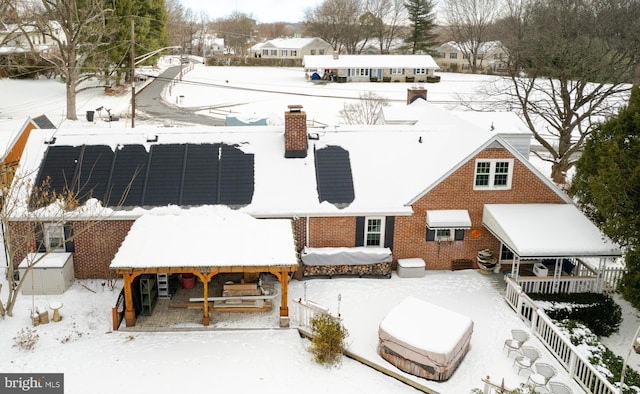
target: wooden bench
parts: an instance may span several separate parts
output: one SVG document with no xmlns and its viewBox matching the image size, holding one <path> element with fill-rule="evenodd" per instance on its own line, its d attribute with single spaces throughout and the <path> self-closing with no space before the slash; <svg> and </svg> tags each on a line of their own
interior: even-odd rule
<svg viewBox="0 0 640 394">
<path fill-rule="evenodd" d="M 208 297 L 207 300 L 211 302 L 211 306 L 214 310 L 234 312 L 241 311 L 267 311 L 271 309 L 273 301 L 277 295 L 277 291 L 269 294 L 259 295 L 236 296 Z M 190 303 L 194 303 L 193 307 L 202 307 L 204 302 L 204 297 L 193 297 L 188 299 Z"/>
</svg>

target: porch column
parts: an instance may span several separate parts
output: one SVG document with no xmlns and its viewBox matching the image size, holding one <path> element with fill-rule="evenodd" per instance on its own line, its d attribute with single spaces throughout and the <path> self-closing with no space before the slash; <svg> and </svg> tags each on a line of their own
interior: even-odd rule
<svg viewBox="0 0 640 394">
<path fill-rule="evenodd" d="M 195 275 L 200 278 L 204 285 L 203 292 L 203 326 L 209 326 L 210 322 L 209 309 L 208 302 L 208 286 L 211 279 L 215 274 L 213 273 L 208 273 L 206 274 L 195 272 Z M 202 271 L 207 271 L 210 269 L 204 269 L 203 267 Z"/>
</svg>

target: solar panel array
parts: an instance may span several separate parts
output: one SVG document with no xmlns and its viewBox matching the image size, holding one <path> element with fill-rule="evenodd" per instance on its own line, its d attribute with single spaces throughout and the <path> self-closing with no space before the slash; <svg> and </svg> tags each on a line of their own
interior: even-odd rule
<svg viewBox="0 0 640 394">
<path fill-rule="evenodd" d="M 254 155 L 243 152 L 236 146 L 224 144 L 153 144 L 148 152 L 143 145 L 121 145 L 114 151 L 107 145 L 59 146 L 48 146 L 35 184 L 41 186 L 46 181 L 50 189 L 60 194 L 69 189 L 75 194 L 81 204 L 91 197 L 102 201 L 103 205 L 112 207 L 161 206 L 172 204 L 187 206 L 211 204 L 220 204 L 232 206 L 242 206 L 250 204 L 254 194 Z M 44 204 L 32 195 L 32 208 Z"/>
<path fill-rule="evenodd" d="M 327 201 L 341 208 L 347 206 L 354 201 L 355 196 L 352 173 L 350 162 L 349 152 L 338 146 L 329 146 L 315 150 L 315 164 L 319 202 Z"/>
</svg>

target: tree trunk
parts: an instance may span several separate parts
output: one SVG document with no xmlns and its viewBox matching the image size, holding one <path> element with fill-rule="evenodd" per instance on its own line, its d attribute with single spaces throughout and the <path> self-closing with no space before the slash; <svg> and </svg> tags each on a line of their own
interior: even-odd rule
<svg viewBox="0 0 640 394">
<path fill-rule="evenodd" d="M 76 94 L 75 83 L 69 77 L 66 82 L 66 87 L 67 109 L 67 119 L 72 120 L 77 120 L 76 98 Z"/>
<path fill-rule="evenodd" d="M 567 181 L 566 176 L 567 173 L 572 166 L 568 162 L 561 160 L 561 161 L 552 163 L 551 175 L 552 181 L 558 185 L 565 185 Z"/>
</svg>

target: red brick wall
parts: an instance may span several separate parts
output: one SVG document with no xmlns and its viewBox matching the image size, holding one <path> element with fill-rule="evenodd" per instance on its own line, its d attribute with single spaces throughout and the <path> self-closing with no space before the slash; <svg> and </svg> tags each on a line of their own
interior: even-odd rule
<svg viewBox="0 0 640 394">
<path fill-rule="evenodd" d="M 564 203 L 562 199 L 526 167 L 516 159 L 514 165 L 511 190 L 473 190 L 475 171 L 475 160 L 479 158 L 509 158 L 514 157 L 505 149 L 486 149 L 466 163 L 416 202 L 413 206 L 414 214 L 410 217 L 397 217 L 395 223 L 394 246 L 394 258 L 408 258 L 419 257 L 424 259 L 428 269 L 450 269 L 452 260 L 462 258 L 475 260 L 477 251 L 488 248 L 497 253 L 501 244 L 482 225 L 483 204 L 524 203 Z M 426 211 L 439 209 L 468 209 L 473 229 L 465 231 L 464 241 L 426 242 Z M 479 235 L 476 239 L 470 235 L 473 230 L 479 230 Z"/>
<path fill-rule="evenodd" d="M 73 222 L 75 244 L 74 263 L 75 273 L 77 278 L 107 278 L 115 275 L 109 271 L 109 266 L 112 260 L 127 234 L 133 223 L 133 220 L 110 220 L 98 222 Z"/>
<path fill-rule="evenodd" d="M 355 246 L 356 217 L 313 217 L 309 219 L 309 247 L 351 247 Z"/>
<path fill-rule="evenodd" d="M 109 271 L 109 265 L 133 223 L 133 220 L 107 220 L 99 222 L 87 222 L 83 221 L 73 222 L 73 238 L 75 249 L 73 256 L 74 262 L 75 277 L 79 279 L 94 278 L 111 278 L 114 274 Z M 14 252 L 14 263 L 16 267 L 23 260 L 27 253 L 35 251 L 35 237 L 34 224 L 27 222 L 11 222 L 10 227 Z"/>
</svg>

